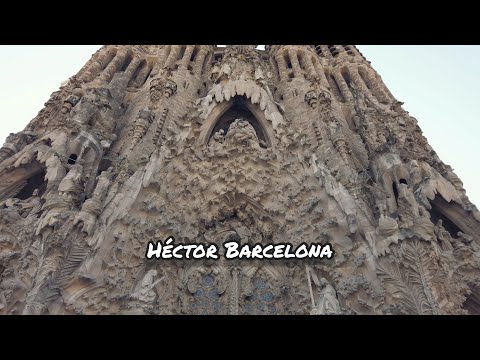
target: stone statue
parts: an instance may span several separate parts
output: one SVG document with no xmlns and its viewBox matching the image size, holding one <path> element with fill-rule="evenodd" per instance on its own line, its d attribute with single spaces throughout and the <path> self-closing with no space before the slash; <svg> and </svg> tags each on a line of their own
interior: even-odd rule
<svg viewBox="0 0 480 360">
<path fill-rule="evenodd" d="M 8 213 L 12 214 L 16 213 L 23 218 L 32 217 L 36 217 L 41 211 L 42 206 L 40 197 L 39 196 L 39 190 L 35 189 L 31 197 L 25 200 L 22 200 L 15 198 L 8 199 L 0 203 L 0 209 L 4 209 Z"/>
<path fill-rule="evenodd" d="M 132 300 L 133 299 L 139 300 L 146 303 L 152 303 L 155 299 L 157 295 L 155 291 L 155 286 L 163 280 L 163 278 L 155 280 L 158 274 L 157 270 L 149 270 L 145 275 L 142 280 L 137 286 L 131 296 Z"/>
<path fill-rule="evenodd" d="M 104 207 L 104 202 L 107 196 L 111 184 L 113 173 L 113 166 L 106 171 L 103 171 L 97 178 L 97 184 L 91 198 L 85 201 L 80 212 L 76 216 L 74 220 L 74 225 L 83 224 L 82 231 L 88 235 L 92 235 L 95 227 L 97 218 L 101 213 Z"/>
<path fill-rule="evenodd" d="M 46 161 L 45 166 L 46 164 L 46 172 L 45 179 L 48 183 L 47 184 L 47 192 L 54 188 L 55 186 L 59 185 L 60 181 L 64 178 L 66 174 L 66 170 L 61 161 L 58 157 L 56 153 L 53 153 Z"/>
<path fill-rule="evenodd" d="M 79 160 L 75 165 L 73 165 L 70 171 L 64 178 L 60 183 L 58 189 L 59 195 L 63 197 L 66 201 L 71 203 L 75 202 L 75 199 L 80 199 L 84 192 L 83 166 Z"/>
<path fill-rule="evenodd" d="M 375 203 L 378 209 L 380 217 L 382 216 L 386 216 L 387 214 L 387 197 L 388 193 L 383 189 L 383 187 L 377 184 L 373 184 L 375 185 L 371 187 L 371 189 L 375 199 Z"/>
<path fill-rule="evenodd" d="M 214 134 L 211 140 L 211 145 L 212 145 L 216 148 L 224 143 L 225 139 L 224 129 L 220 129 L 219 131 Z"/>
<path fill-rule="evenodd" d="M 419 215 L 418 205 L 416 201 L 413 193 L 406 184 L 400 184 L 398 188 L 398 210 L 400 217 L 400 227 L 408 228 L 413 226 L 416 217 L 420 216 Z"/>
<path fill-rule="evenodd" d="M 315 306 L 312 310 L 310 314 L 313 315 L 337 315 L 341 313 L 340 305 L 337 296 L 336 292 L 332 285 L 326 280 L 322 278 L 320 281 L 323 287 L 320 291 L 317 302 Z"/>
<path fill-rule="evenodd" d="M 103 171 L 97 178 L 97 184 L 92 197 L 101 201 L 106 198 L 108 190 L 110 186 L 113 174 L 114 167 L 110 167 L 107 171 Z"/>
<path fill-rule="evenodd" d="M 434 233 L 443 251 L 453 251 L 453 248 L 451 243 L 452 239 L 449 232 L 444 229 L 443 224 L 443 220 L 439 219 L 436 224 L 434 229 Z"/>
<path fill-rule="evenodd" d="M 22 209 L 21 216 L 25 218 L 29 217 L 30 216 L 37 216 L 40 212 L 42 207 L 41 200 L 39 196 L 39 190 L 35 189 L 32 195 L 29 199 L 21 201 L 20 200 L 20 205 Z"/>
</svg>

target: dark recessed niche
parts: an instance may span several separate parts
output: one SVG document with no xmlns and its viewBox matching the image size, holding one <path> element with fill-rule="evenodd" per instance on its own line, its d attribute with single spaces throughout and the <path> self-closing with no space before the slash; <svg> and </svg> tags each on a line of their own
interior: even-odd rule
<svg viewBox="0 0 480 360">
<path fill-rule="evenodd" d="M 26 200 L 33 196 L 33 192 L 37 189 L 39 190 L 39 196 L 43 195 L 46 189 L 47 183 L 45 180 L 46 173 L 43 169 L 42 171 L 31 177 L 27 181 L 26 185 L 13 197 L 22 200 Z"/>
<path fill-rule="evenodd" d="M 264 130 L 254 115 L 248 108 L 244 102 L 249 100 L 247 100 L 243 97 L 239 97 L 234 100 L 234 104 L 219 118 L 209 138 L 209 143 L 214 134 L 223 129 L 225 135 L 228 133 L 230 126 L 235 120 L 240 118 L 248 121 L 255 131 L 258 139 L 261 140 L 261 144 L 263 143 L 268 144 L 267 138 Z"/>
<path fill-rule="evenodd" d="M 78 157 L 76 154 L 71 154 L 68 159 L 67 162 L 68 165 L 72 165 L 76 164 Z"/>
</svg>

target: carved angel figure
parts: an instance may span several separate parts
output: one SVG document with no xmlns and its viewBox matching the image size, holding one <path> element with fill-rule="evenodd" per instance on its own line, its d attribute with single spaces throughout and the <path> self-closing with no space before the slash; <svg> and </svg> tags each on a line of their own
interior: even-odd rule
<svg viewBox="0 0 480 360">
<path fill-rule="evenodd" d="M 158 274 L 157 270 L 149 270 L 145 275 L 141 282 L 137 286 L 134 292 L 131 296 L 132 298 L 148 303 L 150 303 L 154 301 L 157 295 L 154 289 L 159 282 L 163 280 L 163 278 L 159 279 L 155 281 L 155 278 Z"/>
<path fill-rule="evenodd" d="M 320 292 L 317 302 L 316 306 L 311 310 L 311 315 L 337 315 L 341 313 L 339 301 L 338 301 L 335 289 L 333 287 L 329 282 L 324 279 L 320 280 L 324 285 Z"/>
</svg>

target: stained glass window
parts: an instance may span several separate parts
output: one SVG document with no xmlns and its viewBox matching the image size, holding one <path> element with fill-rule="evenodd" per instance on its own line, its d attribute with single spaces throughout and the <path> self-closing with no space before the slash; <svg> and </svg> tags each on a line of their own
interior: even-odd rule
<svg viewBox="0 0 480 360">
<path fill-rule="evenodd" d="M 200 315 L 217 315 L 224 314 L 224 307 L 221 301 L 220 296 L 221 293 L 216 286 L 215 279 L 212 275 L 208 274 L 203 276 L 201 280 L 201 285 L 196 291 L 193 295 L 194 299 L 191 305 L 192 313 Z"/>
<path fill-rule="evenodd" d="M 253 289 L 252 295 L 247 297 L 245 301 L 242 313 L 244 314 L 259 315 L 272 315 L 279 314 L 275 304 L 276 299 L 274 294 L 268 286 L 267 282 L 263 278 L 257 277 L 252 279 Z"/>
</svg>

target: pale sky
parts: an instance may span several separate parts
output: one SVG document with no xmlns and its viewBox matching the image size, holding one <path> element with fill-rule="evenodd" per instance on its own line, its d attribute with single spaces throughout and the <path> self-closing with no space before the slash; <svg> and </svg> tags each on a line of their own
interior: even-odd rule
<svg viewBox="0 0 480 360">
<path fill-rule="evenodd" d="M 418 122 L 429 142 L 445 163 L 451 165 L 464 184 L 471 201 L 480 207 L 480 185 L 476 184 L 480 174 L 476 157 L 480 125 L 475 112 L 480 103 L 480 91 L 478 87 L 480 83 L 480 46 L 357 46 L 372 64 L 396 98 L 405 103 L 404 107 Z M 2 144 L 9 133 L 21 131 L 40 110 L 53 92 L 58 90 L 62 82 L 72 76 L 81 68 L 100 45 L 36 46 L 4 46 L 0 47 L 0 56 L 3 65 L 0 70 L 0 144 Z"/>
</svg>

